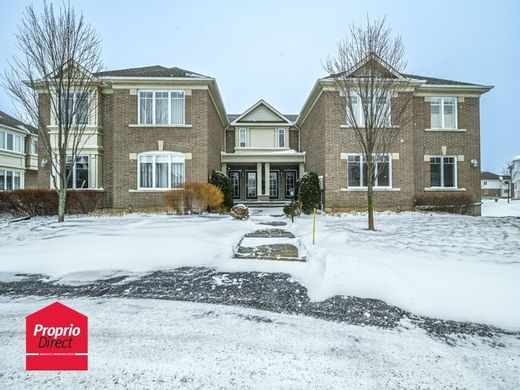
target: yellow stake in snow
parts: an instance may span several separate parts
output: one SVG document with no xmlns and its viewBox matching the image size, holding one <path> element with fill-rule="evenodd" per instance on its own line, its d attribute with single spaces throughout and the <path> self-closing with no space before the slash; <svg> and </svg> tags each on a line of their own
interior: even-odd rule
<svg viewBox="0 0 520 390">
<path fill-rule="evenodd" d="M 314 208 L 313 217 L 313 238 L 312 242 L 314 246 L 315 243 L 316 233 L 316 208 Z"/>
</svg>

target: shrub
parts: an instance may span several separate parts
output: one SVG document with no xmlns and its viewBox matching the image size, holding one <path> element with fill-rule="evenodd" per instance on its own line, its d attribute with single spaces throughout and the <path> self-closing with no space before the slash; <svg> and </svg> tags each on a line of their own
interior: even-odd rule
<svg viewBox="0 0 520 390">
<path fill-rule="evenodd" d="M 205 211 L 214 211 L 220 208 L 224 200 L 224 196 L 221 190 L 212 184 L 195 182 L 193 183 L 184 183 L 184 190 L 172 190 L 165 193 L 164 198 L 165 203 L 169 208 L 174 210 L 178 213 L 185 213 L 190 212 L 201 213 Z"/>
<path fill-rule="evenodd" d="M 213 170 L 209 179 L 209 183 L 214 185 L 222 191 L 224 198 L 223 205 L 226 209 L 230 209 L 233 205 L 233 187 L 232 183 L 230 179 L 227 175 L 222 172 L 217 170 Z"/>
<path fill-rule="evenodd" d="M 28 215 L 32 216 L 43 215 L 56 215 L 58 211 L 58 195 L 57 191 L 48 189 L 26 189 L 19 190 L 0 192 L 0 212 L 8 212 L 14 215 Z M 79 213 L 87 213 L 92 211 L 101 205 L 102 193 L 97 191 L 85 190 L 77 191 L 68 189 L 66 203 L 66 213 L 72 214 Z"/>
<path fill-rule="evenodd" d="M 301 215 L 301 206 L 302 206 L 300 201 L 295 201 L 295 202 L 287 204 L 283 207 L 283 211 L 285 215 L 289 218 L 298 217 Z"/>
<path fill-rule="evenodd" d="M 470 195 L 462 193 L 443 193 L 441 194 L 430 194 L 420 195 L 416 197 L 414 202 L 416 207 L 455 207 L 466 206 L 470 205 L 474 203 L 473 197 Z"/>
<path fill-rule="evenodd" d="M 297 195 L 298 199 L 301 203 L 301 209 L 303 213 L 307 214 L 311 214 L 314 208 L 318 206 L 320 201 L 320 192 L 318 175 L 313 172 L 307 172 L 299 179 L 297 186 Z"/>
</svg>

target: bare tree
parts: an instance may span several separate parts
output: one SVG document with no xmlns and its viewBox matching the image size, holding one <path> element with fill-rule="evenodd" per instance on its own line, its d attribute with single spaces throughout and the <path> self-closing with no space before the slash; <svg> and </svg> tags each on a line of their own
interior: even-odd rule
<svg viewBox="0 0 520 390">
<path fill-rule="evenodd" d="M 43 152 L 42 165 L 49 165 L 53 186 L 59 193 L 58 221 L 64 221 L 68 181 L 71 179 L 72 169 L 66 169 L 76 164 L 79 155 L 92 133 L 87 127 L 97 111 L 98 93 L 98 82 L 94 74 L 101 70 L 101 42 L 94 30 L 86 23 L 82 14 L 78 16 L 69 4 L 63 4 L 56 13 L 52 4 L 44 3 L 43 10 L 39 13 L 31 6 L 27 7 L 16 37 L 19 54 L 13 58 L 1 82 L 13 99 L 20 111 L 21 117 L 38 128 L 40 144 L 39 153 Z"/>
<path fill-rule="evenodd" d="M 362 153 L 362 163 L 366 173 L 367 200 L 368 212 L 368 229 L 374 230 L 374 213 L 373 188 L 391 156 L 390 152 L 398 140 L 400 131 L 412 117 L 406 110 L 413 97 L 410 87 L 410 79 L 403 75 L 406 66 L 404 45 L 400 36 L 393 37 L 385 18 L 372 23 L 368 18 L 366 26 L 351 25 L 347 38 L 339 42 L 337 55 L 328 58 L 324 67 L 340 95 L 338 107 L 350 128 L 346 131 L 353 131 Z"/>
</svg>

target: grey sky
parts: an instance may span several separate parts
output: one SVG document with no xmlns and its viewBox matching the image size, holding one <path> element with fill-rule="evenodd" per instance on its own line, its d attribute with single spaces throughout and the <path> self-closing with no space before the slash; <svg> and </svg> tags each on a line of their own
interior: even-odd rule
<svg viewBox="0 0 520 390">
<path fill-rule="evenodd" d="M 103 40 L 103 61 L 107 69 L 153 65 L 176 66 L 216 77 L 228 113 L 240 113 L 261 97 L 284 113 L 298 113 L 317 78 L 325 75 L 321 64 L 327 55 L 334 54 L 337 41 L 346 35 L 348 26 L 353 22 L 363 23 L 368 13 L 372 19 L 386 16 L 394 31 L 402 35 L 407 51 L 408 73 L 495 85 L 495 89 L 482 97 L 481 104 L 481 127 L 482 169 L 499 172 L 505 161 L 520 153 L 520 110 L 516 105 L 520 83 L 518 77 L 520 30 L 520 1 L 514 1 L 316 1 L 173 1 L 71 0 L 77 10 L 81 9 Z M 0 0 L 0 72 L 4 71 L 7 59 L 16 52 L 15 34 L 26 5 L 33 3 L 39 8 L 43 2 L 19 0 L 15 1 Z M 9 97 L 0 90 L 0 109 L 15 114 Z"/>
</svg>

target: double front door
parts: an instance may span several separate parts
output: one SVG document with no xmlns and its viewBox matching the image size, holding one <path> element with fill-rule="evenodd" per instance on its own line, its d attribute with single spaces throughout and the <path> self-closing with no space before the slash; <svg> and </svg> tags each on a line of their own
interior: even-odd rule
<svg viewBox="0 0 520 390">
<path fill-rule="evenodd" d="M 284 171 L 274 170 L 269 171 L 269 199 L 293 198 L 297 180 L 296 170 L 286 170 Z M 257 171 L 246 170 L 243 177 L 240 170 L 231 170 L 229 173 L 233 188 L 233 195 L 234 199 L 239 199 L 243 196 L 247 199 L 256 199 L 258 195 L 257 192 L 258 185 L 257 178 Z M 242 186 L 244 186 L 244 195 L 242 195 Z M 285 180 L 282 181 L 282 173 Z"/>
</svg>

